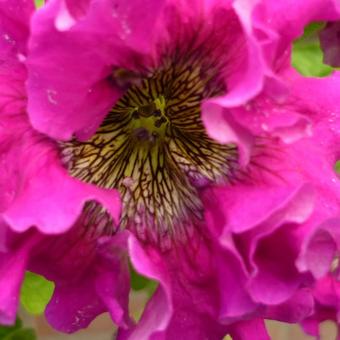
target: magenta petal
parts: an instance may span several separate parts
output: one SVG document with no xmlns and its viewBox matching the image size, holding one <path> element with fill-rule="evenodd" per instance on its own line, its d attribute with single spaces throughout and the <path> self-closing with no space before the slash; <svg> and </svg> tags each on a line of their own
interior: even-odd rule
<svg viewBox="0 0 340 340">
<path fill-rule="evenodd" d="M 309 288 L 305 288 L 298 291 L 288 300 L 281 304 L 268 307 L 264 318 L 285 322 L 293 323 L 300 322 L 308 317 L 313 313 L 314 307 L 314 301 L 311 290 Z"/>
<path fill-rule="evenodd" d="M 298 260 L 297 265 L 300 271 L 310 271 L 316 279 L 320 279 L 326 275 L 327 275 L 331 268 L 332 263 L 340 247 L 340 234 L 339 230 L 340 226 L 340 218 L 333 218 L 325 221 L 314 229 L 305 239 L 305 241 L 301 248 L 300 256 Z"/>
<path fill-rule="evenodd" d="M 246 39 L 245 44 L 246 44 L 245 53 L 242 57 L 244 60 L 238 66 L 236 62 L 232 67 L 228 81 L 228 93 L 223 97 L 215 99 L 209 100 L 208 103 L 218 104 L 224 107 L 232 107 L 237 106 L 246 102 L 260 92 L 263 86 L 264 76 L 266 72 L 266 67 L 258 44 L 252 33 L 251 22 L 251 18 L 248 6 L 234 2 L 233 6 L 243 27 L 243 31 Z M 203 117 L 210 114 L 208 111 L 203 105 Z"/>
<path fill-rule="evenodd" d="M 69 229 L 80 213 L 85 202 L 89 200 L 96 200 L 104 204 L 114 219 L 118 219 L 120 212 L 120 201 L 118 193 L 113 190 L 102 190 L 93 186 L 82 183 L 70 177 L 65 169 L 60 163 L 59 156 L 55 146 L 44 137 L 31 131 L 24 115 L 11 112 L 22 111 L 22 101 L 14 102 L 9 105 L 5 102 L 6 108 L 10 113 L 3 112 L 0 130 L 1 150 L 1 163 L 7 165 L 2 167 L 0 175 L 0 181 L 3 190 L 0 194 L 0 208 L 3 214 L 3 218 L 14 230 L 23 231 L 35 226 L 46 233 L 58 233 Z"/>
<path fill-rule="evenodd" d="M 297 224 L 305 222 L 312 212 L 314 200 L 313 191 L 309 186 L 304 186 L 279 210 L 269 218 L 259 230 L 257 236 L 255 230 L 241 236 L 243 238 L 248 237 L 249 241 L 252 237 L 251 258 L 255 267 L 252 277 L 249 282 L 249 292 L 255 301 L 262 302 L 266 304 L 275 304 L 282 303 L 290 297 L 301 282 L 301 278 L 295 265 L 298 255 L 300 239 L 296 233 Z M 279 268 L 276 263 L 280 263 Z M 284 252 L 280 251 L 284 248 Z"/>
<path fill-rule="evenodd" d="M 255 136 L 274 137 L 278 137 L 285 143 L 290 144 L 304 137 L 311 135 L 311 118 L 306 115 L 306 108 L 300 105 L 298 101 L 293 94 L 288 94 L 286 86 L 276 91 L 277 83 L 272 86 L 273 81 L 267 79 L 265 84 L 266 89 L 258 96 L 241 106 L 233 108 L 228 108 L 224 107 L 223 101 L 217 98 L 206 102 L 203 107 L 204 109 L 202 118 L 209 135 L 222 143 L 235 143 L 238 147 L 240 154 L 240 163 L 244 166 L 248 164 L 255 142 Z M 276 94 L 280 91 L 280 95 Z"/>
<path fill-rule="evenodd" d="M 73 224 L 87 200 L 97 200 L 107 207 L 114 219 L 118 219 L 120 212 L 120 201 L 118 193 L 114 190 L 102 190 L 94 186 L 82 183 L 70 177 L 66 169 L 61 163 L 57 145 L 46 137 L 34 131 L 29 124 L 25 112 L 25 93 L 23 88 L 26 74 L 25 69 L 16 60 L 11 63 L 6 59 L 5 67 L 0 70 L 0 102 L 1 108 L 0 141 L 0 160 L 2 165 L 0 173 L 0 184 L 2 189 L 0 193 L 0 210 L 3 214 L 3 218 L 17 231 L 22 231 L 34 226 L 47 233 L 58 233 L 66 230 Z"/>
<path fill-rule="evenodd" d="M 219 269 L 218 278 L 219 284 L 218 288 L 220 291 L 220 304 L 221 304 L 219 312 L 220 321 L 227 324 L 235 320 L 241 319 L 246 315 L 248 315 L 254 312 L 258 306 L 251 298 L 247 290 L 247 275 L 242 267 L 243 263 L 235 259 L 235 256 L 226 256 L 216 260 Z"/>
<path fill-rule="evenodd" d="M 256 251 L 253 258 L 255 268 L 249 281 L 249 293 L 255 301 L 263 303 L 267 305 L 273 305 L 282 303 L 291 297 L 302 282 L 302 277 L 295 266 L 295 262 L 298 256 L 299 242 L 294 237 L 295 227 L 288 225 L 282 225 L 281 229 L 274 232 L 269 236 L 258 242 Z"/>
<path fill-rule="evenodd" d="M 121 91 L 114 87 L 112 77 L 114 67 L 120 67 L 130 68 L 134 66 L 133 58 L 150 52 L 151 45 L 158 14 L 164 1 L 133 1 L 128 7 L 124 1 L 115 1 L 107 0 L 99 2 L 94 1 L 78 6 L 76 1 L 68 0 L 67 5 L 61 0 L 52 0 L 34 14 L 32 22 L 32 33 L 30 41 L 30 53 L 27 64 L 29 74 L 28 85 L 29 98 L 28 103 L 28 110 L 32 124 L 37 129 L 55 138 L 68 139 L 75 133 L 80 139 L 85 139 L 92 135 L 104 117 L 113 105 Z"/>
<path fill-rule="evenodd" d="M 101 260 L 96 265 L 96 292 L 108 311 L 109 311 L 114 322 L 122 328 L 126 328 L 132 324 L 128 314 L 128 308 L 130 288 L 130 273 L 128 265 L 127 250 L 127 240 L 128 236 L 127 232 L 123 232 L 123 233 L 115 235 L 113 239 L 107 238 L 99 241 L 100 245 L 98 250 Z"/>
<path fill-rule="evenodd" d="M 339 110 L 338 101 L 340 96 L 338 90 L 340 82 L 340 71 L 334 71 L 330 76 L 322 78 L 307 78 L 302 76 L 292 69 L 285 73 L 291 87 L 291 92 L 295 94 L 297 98 L 304 101 L 317 115 L 317 122 L 321 122 L 328 123 L 330 132 L 334 134 L 339 132 L 336 128 L 339 124 Z M 324 91 L 319 91 L 321 87 Z"/>
<path fill-rule="evenodd" d="M 122 306 L 118 301 L 123 299 L 127 300 L 128 294 L 129 287 L 128 280 L 125 281 L 123 276 L 118 271 L 119 268 L 113 263 L 106 264 L 98 262 L 96 266 L 87 268 L 89 272 L 80 280 L 69 284 L 65 283 L 60 285 L 56 281 L 56 287 L 52 298 L 45 311 L 46 317 L 48 321 L 56 330 L 68 333 L 71 333 L 86 327 L 100 314 L 109 311 L 114 322 L 123 327 L 127 327 L 127 319 L 126 312 L 122 307 L 127 305 L 127 301 Z"/>
<path fill-rule="evenodd" d="M 336 9 L 334 0 L 321 0 L 299 1 L 298 3 L 292 0 L 282 1 L 260 0 L 261 1 L 246 0 L 252 14 L 252 23 L 257 37 L 263 48 L 263 52 L 266 56 L 266 58 L 270 65 L 274 65 L 289 56 L 292 41 L 303 34 L 304 27 L 309 23 L 315 21 L 334 20 L 340 17 Z M 240 5 L 245 0 L 239 0 Z"/>
<path fill-rule="evenodd" d="M 82 215 L 67 233 L 55 236 L 46 236 L 32 230 L 20 234 L 12 231 L 5 225 L 1 225 L 1 231 L 4 237 L 0 243 L 0 287 L 0 322 L 7 324 L 15 321 L 18 299 L 21 283 L 26 269 L 44 276 L 55 283 L 55 290 L 46 310 L 46 316 L 53 327 L 64 332 L 73 332 L 88 325 L 97 315 L 108 311 L 116 324 L 123 328 L 127 328 L 131 323 L 128 315 L 129 273 L 126 242 L 127 238 L 126 232 L 118 233 L 113 237 L 97 239 L 101 232 L 99 225 L 84 226 Z"/>
<path fill-rule="evenodd" d="M 338 281 L 334 275 L 330 274 L 321 279 L 317 281 L 314 288 L 312 292 L 314 296 L 315 303 L 315 307 L 313 311 L 313 314 L 301 322 L 303 329 L 309 334 L 318 337 L 320 336 L 319 331 L 319 326 L 322 321 L 329 320 L 334 320 L 339 330 L 340 319 L 339 321 L 340 299 L 340 286 Z"/>
<path fill-rule="evenodd" d="M 120 201 L 118 193 L 112 190 L 104 191 L 93 186 L 82 183 L 70 177 L 65 170 L 56 164 L 52 163 L 43 167 L 36 171 L 27 183 L 25 189 L 16 198 L 8 209 L 3 213 L 3 217 L 14 230 L 21 231 L 25 230 L 32 226 L 35 226 L 45 233 L 53 234 L 62 232 L 70 228 L 80 213 L 85 202 L 91 200 L 97 200 L 107 207 L 113 218 L 117 221 L 120 213 Z M 69 204 L 64 204 L 64 202 L 69 202 Z"/>
<path fill-rule="evenodd" d="M 275 185 L 271 186 L 260 185 L 256 186 L 238 184 L 238 186 L 229 187 L 224 189 L 216 189 L 215 193 L 218 198 L 219 206 L 216 206 L 216 214 L 218 210 L 227 212 L 229 210 L 232 212 L 227 216 L 226 221 L 225 229 L 227 233 L 231 232 L 240 233 L 252 229 L 268 220 L 275 224 L 273 219 L 276 213 L 281 219 L 283 209 L 292 202 L 296 201 L 296 218 L 308 215 L 311 210 L 311 205 L 306 195 L 306 205 L 298 206 L 299 198 L 296 197 L 302 190 L 312 194 L 307 188 L 300 188 L 296 186 L 279 186 Z M 245 207 L 247 207 L 247 213 L 245 214 Z"/>
<path fill-rule="evenodd" d="M 125 232 L 117 234 L 111 238 L 97 240 L 84 232 L 84 227 L 81 223 L 74 225 L 70 231 L 62 235 L 45 237 L 39 248 L 31 256 L 29 269 L 42 275 L 55 283 L 55 291 L 45 311 L 47 320 L 56 329 L 63 332 L 70 333 L 86 327 L 95 317 L 104 312 L 110 312 L 113 321 L 122 328 L 126 328 L 131 322 L 128 315 L 129 273 L 126 250 L 126 236 Z M 95 230 L 89 232 L 94 233 Z"/>
<path fill-rule="evenodd" d="M 319 321 L 311 318 L 311 319 L 306 318 L 308 319 L 302 321 L 301 326 L 305 333 L 312 336 L 317 337 L 315 338 L 319 337 Z"/>
<path fill-rule="evenodd" d="M 80 285 L 78 281 L 75 285 L 66 286 L 61 288 L 57 287 L 56 288 L 51 301 L 46 308 L 45 313 L 47 321 L 57 330 L 66 333 L 71 333 L 87 326 L 98 315 L 106 311 L 101 302 L 96 295 L 93 286 L 93 282 L 90 278 L 86 278 Z"/>
<path fill-rule="evenodd" d="M 335 256 L 337 247 L 335 242 L 332 237 L 328 232 L 321 229 L 322 230 L 317 230 L 308 243 L 307 248 L 304 254 L 304 260 L 300 259 L 299 263 L 300 270 L 310 270 L 314 277 L 319 278 L 323 277 L 327 273 L 331 267 L 331 264 Z M 338 227 L 340 225 L 338 221 L 337 223 Z"/>
<path fill-rule="evenodd" d="M 224 123 L 220 116 L 224 113 L 223 108 L 229 108 L 238 106 L 244 104 L 259 93 L 263 87 L 266 68 L 260 50 L 259 46 L 251 35 L 249 24 L 249 13 L 246 14 L 240 6 L 235 9 L 238 11 L 239 17 L 244 26 L 243 28 L 245 36 L 246 52 L 243 57 L 244 61 L 239 64 L 231 65 L 230 75 L 228 79 L 228 93 L 224 96 L 211 99 L 204 102 L 202 106 L 202 118 L 205 125 L 210 136 L 223 143 L 233 142 L 237 141 L 233 130 L 236 124 L 231 124 L 231 127 L 228 126 L 230 122 Z M 243 136 L 240 138 L 248 140 L 250 137 Z"/>
<path fill-rule="evenodd" d="M 238 146 L 240 157 L 239 161 L 242 166 L 246 166 L 250 159 L 250 153 L 254 143 L 254 138 L 248 130 L 240 125 L 234 118 L 232 112 L 229 112 L 221 106 L 208 100 L 203 106 L 202 119 L 207 130 L 209 136 L 224 144 L 232 143 Z"/>
<path fill-rule="evenodd" d="M 301 279 L 295 265 L 295 261 L 298 255 L 298 238 L 294 236 L 294 227 L 288 225 L 292 223 L 303 223 L 310 215 L 314 206 L 313 190 L 310 186 L 306 185 L 299 188 L 279 191 L 268 191 L 268 195 L 263 196 L 261 200 L 253 195 L 249 187 L 248 194 L 241 196 L 239 202 L 243 201 L 242 210 L 241 205 L 238 217 L 241 223 L 233 225 L 233 219 L 227 219 L 221 239 L 222 244 L 228 246 L 231 231 L 236 232 L 235 238 L 239 248 L 249 262 L 249 267 L 252 272 L 248 282 L 247 289 L 253 300 L 267 304 L 276 304 L 281 303 L 291 296 L 299 284 Z M 237 195 L 232 209 L 234 213 L 238 211 L 235 205 L 238 201 Z M 224 199 L 225 195 L 218 198 L 228 206 L 228 201 Z M 252 203 L 246 203 L 242 197 L 248 197 Z M 253 209 L 254 202 L 259 202 L 259 206 Z M 244 207 L 250 207 L 246 215 Z M 283 254 L 281 246 L 286 250 Z"/>
<path fill-rule="evenodd" d="M 269 340 L 270 338 L 267 332 L 264 321 L 263 319 L 258 319 L 254 318 L 254 319 L 248 321 L 244 321 L 237 323 L 231 327 L 230 333 L 232 337 L 233 340 L 246 340 L 250 339 L 259 340 Z"/>
<path fill-rule="evenodd" d="M 10 252 L 0 247 L 0 324 L 9 325 L 14 323 L 16 318 L 21 284 L 26 270 L 31 250 L 38 244 L 39 237 L 32 237 L 32 235 L 27 235 L 24 247 L 18 247 Z M 0 222 L 0 230 L 4 234 L 0 236 L 5 236 L 6 229 L 8 228 L 5 223 Z"/>
<path fill-rule="evenodd" d="M 0 253 L 0 285 L 1 289 L 0 296 L 0 324 L 6 325 L 10 325 L 15 322 L 19 300 L 18 298 L 20 290 L 21 284 L 25 271 L 27 260 L 27 251 L 23 250 L 15 254 L 11 254 L 10 256 L 5 256 Z"/>
<path fill-rule="evenodd" d="M 223 143 L 234 141 L 239 146 L 241 157 L 246 160 L 249 153 L 249 136 L 245 140 L 246 133 L 254 133 L 264 135 L 278 136 L 285 142 L 290 143 L 311 134 L 311 119 L 306 114 L 306 108 L 300 107 L 298 103 L 299 97 L 293 89 L 286 99 L 282 94 L 282 90 L 277 91 L 282 85 L 290 90 L 295 87 L 284 75 L 284 69 L 289 67 L 290 46 L 293 39 L 302 34 L 304 26 L 309 22 L 315 20 L 335 19 L 340 16 L 335 9 L 333 1 L 313 0 L 296 5 L 296 1 L 284 1 L 272 2 L 268 0 L 259 1 L 245 0 L 239 0 L 234 3 L 246 31 L 257 48 L 262 50 L 262 59 L 252 71 L 262 69 L 262 78 L 260 90 L 263 89 L 262 97 L 267 97 L 264 101 L 259 97 L 247 102 L 257 94 L 259 90 L 247 98 L 240 97 L 240 102 L 229 102 L 228 97 L 233 91 L 229 89 L 230 93 L 224 97 L 214 98 L 203 104 L 202 118 L 210 136 Z M 265 101 L 272 101 L 272 98 L 277 98 L 268 106 Z M 296 111 L 292 111 L 291 105 L 294 101 Z M 275 74 L 270 71 L 271 67 L 275 70 Z"/>
<path fill-rule="evenodd" d="M 158 288 L 157 290 L 149 301 L 144 311 L 142 318 L 139 322 L 137 327 L 128 331 L 121 330 L 119 331 L 117 339 L 121 340 L 140 339 L 165 340 L 166 338 L 164 335 L 163 331 L 167 326 L 167 319 L 169 316 L 169 311 L 168 300 L 162 288 Z"/>
<path fill-rule="evenodd" d="M 242 266 L 233 253 L 221 247 L 210 239 L 201 240 L 193 238 L 192 243 L 197 243 L 197 248 L 191 249 L 195 255 L 191 260 L 187 257 L 194 255 L 188 250 L 180 247 L 176 250 L 161 254 L 150 247 L 143 248 L 134 238 L 130 238 L 130 254 L 132 263 L 138 272 L 150 278 L 157 280 L 160 284 L 156 292 L 149 302 L 139 323 L 129 331 L 120 331 L 120 339 L 140 338 L 161 339 L 174 339 L 181 337 L 196 339 L 206 338 L 219 339 L 225 335 L 230 328 L 230 323 L 234 322 L 245 315 L 253 313 L 256 307 L 247 294 L 245 288 L 242 284 L 242 279 L 245 284 L 245 273 L 241 270 Z M 178 255 L 185 260 L 178 263 Z"/>
<path fill-rule="evenodd" d="M 173 313 L 173 309 L 171 299 L 171 294 L 168 287 L 169 285 L 169 278 L 162 264 L 161 259 L 155 251 L 153 259 L 149 258 L 137 240 L 132 235 L 129 239 L 129 251 L 131 261 L 137 271 L 149 278 L 159 281 L 160 286 L 148 304 L 140 321 L 137 327 L 128 332 L 121 331 L 118 338 L 121 339 L 161 339 L 165 338 L 162 334 L 166 329 Z"/>
<path fill-rule="evenodd" d="M 334 308 L 338 312 L 340 305 L 340 285 L 337 279 L 332 275 L 328 275 L 318 281 L 316 285 L 313 293 L 317 302 L 325 307 Z"/>
<path fill-rule="evenodd" d="M 259 47 L 254 43 L 251 38 L 248 38 L 247 44 L 248 50 L 248 55 L 244 57 L 246 63 L 242 65 L 242 69 L 235 68 L 232 72 L 228 81 L 230 88 L 229 92 L 225 96 L 208 100 L 207 103 L 218 104 L 224 107 L 234 107 L 245 103 L 260 92 L 263 86 L 263 79 L 265 72 L 265 67 L 259 51 Z M 203 116 L 205 115 L 209 115 L 209 111 L 204 104 L 202 111 Z"/>
<path fill-rule="evenodd" d="M 1 50 L 0 55 L 9 50 L 16 50 L 17 53 L 26 53 L 26 45 L 29 33 L 29 24 L 30 18 L 34 10 L 34 5 L 33 1 L 17 0 L 2 0 L 0 3 L 0 31 L 1 35 L 0 40 L 0 44 Z"/>
<path fill-rule="evenodd" d="M 296 112 L 288 112 L 286 111 L 275 115 L 270 116 L 262 126 L 263 129 L 269 132 L 273 136 L 278 137 L 283 141 L 288 144 L 296 141 L 306 136 L 311 135 L 311 123 L 309 118 L 302 115 Z"/>
</svg>

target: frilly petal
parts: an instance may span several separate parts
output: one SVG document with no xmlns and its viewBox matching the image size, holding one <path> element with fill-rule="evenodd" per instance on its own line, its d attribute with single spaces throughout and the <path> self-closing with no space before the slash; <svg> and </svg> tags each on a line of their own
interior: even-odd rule
<svg viewBox="0 0 340 340">
<path fill-rule="evenodd" d="M 270 338 L 269 334 L 267 332 L 263 319 L 259 319 L 255 318 L 254 319 L 241 322 L 237 323 L 231 327 L 230 333 L 233 340 L 246 340 L 250 338 L 256 340 L 269 340 Z"/>
<path fill-rule="evenodd" d="M 29 34 L 29 26 L 30 18 L 34 10 L 34 5 L 33 1 L 27 0 L 4 0 L 0 2 L 0 46 L 1 48 L 0 57 L 7 52 L 26 54 L 27 46 L 27 41 Z"/>
<path fill-rule="evenodd" d="M 80 139 L 85 139 L 92 135 L 112 107 L 121 92 L 119 88 L 115 86 L 112 79 L 114 67 L 119 68 L 124 67 L 130 69 L 135 65 L 134 58 L 142 58 L 143 54 L 150 53 L 150 46 L 158 14 L 164 1 L 135 1 L 127 5 L 125 1 L 114 0 L 82 2 L 82 6 L 78 5 L 76 1 L 52 0 L 34 14 L 32 21 L 32 33 L 29 45 L 30 52 L 27 64 L 29 74 L 28 81 L 28 90 L 29 94 L 28 107 L 29 116 L 33 126 L 38 130 L 58 139 L 68 139 L 75 133 Z"/>
<path fill-rule="evenodd" d="M 45 311 L 47 320 L 55 329 L 67 333 L 71 333 L 88 326 L 91 321 L 100 314 L 108 311 L 116 324 L 123 328 L 128 327 L 131 322 L 128 316 L 129 272 L 126 250 L 126 234 L 116 235 L 111 239 L 98 244 L 94 249 L 92 245 L 80 240 L 70 249 L 70 241 L 74 242 L 74 236 L 70 233 L 52 241 L 56 254 L 46 253 L 43 259 L 40 254 L 31 259 L 31 268 L 36 272 L 55 282 L 55 291 Z M 50 263 L 56 264 L 51 268 Z M 78 274 L 72 275 L 72 271 Z"/>
<path fill-rule="evenodd" d="M 86 230 L 80 218 L 75 225 L 66 233 L 56 236 L 46 236 L 33 230 L 21 234 L 13 233 L 5 223 L 1 225 L 2 231 L 7 232 L 5 244 L 1 244 L 0 261 L 0 270 L 2 274 L 0 281 L 1 294 L 0 323 L 5 324 L 10 324 L 15 322 L 21 285 L 26 269 L 44 276 L 55 283 L 55 289 L 52 297 L 45 311 L 47 319 L 54 328 L 63 332 L 70 333 L 86 327 L 95 317 L 104 312 L 109 312 L 114 322 L 122 328 L 127 328 L 132 324 L 128 314 L 129 272 L 126 243 L 127 239 L 127 232 L 118 233 L 114 237 L 98 239 L 94 230 Z"/>
<path fill-rule="evenodd" d="M 295 323 L 300 322 L 311 316 L 314 310 L 315 304 L 313 296 L 311 290 L 308 288 L 302 288 L 295 292 L 293 296 L 282 304 L 267 306 L 265 314 L 265 318 L 279 321 L 291 323 Z"/>
<path fill-rule="evenodd" d="M 171 299 L 171 293 L 169 289 L 170 277 L 163 266 L 162 261 L 157 252 L 152 253 L 150 258 L 148 255 L 135 238 L 131 236 L 128 241 L 130 258 L 132 263 L 137 271 L 148 278 L 156 280 L 160 283 L 160 287 L 157 290 L 152 298 L 148 303 L 141 319 L 136 327 L 126 331 L 121 329 L 118 335 L 118 339 L 127 339 L 131 340 L 136 339 L 164 339 L 164 332 L 167 328 L 173 312 L 173 305 Z"/>
<path fill-rule="evenodd" d="M 280 62 L 289 63 L 290 48 L 293 40 L 302 35 L 305 26 L 309 23 L 315 21 L 334 20 L 339 18 L 339 13 L 336 8 L 335 0 L 312 0 L 307 2 L 301 1 L 298 2 L 290 0 L 286 1 L 282 0 L 273 2 L 269 0 L 240 0 L 235 3 L 246 3 L 251 14 L 252 19 L 251 23 L 254 34 L 261 46 L 269 66 L 278 65 Z"/>
<path fill-rule="evenodd" d="M 41 231 L 48 234 L 54 234 L 61 233 L 69 229 L 80 214 L 86 201 L 96 200 L 104 205 L 117 222 L 120 214 L 120 199 L 117 191 L 111 190 L 104 191 L 71 178 L 67 173 L 65 169 L 58 165 L 58 161 L 52 159 L 50 164 L 46 164 L 40 168 L 38 159 L 34 166 L 33 171 L 22 175 L 20 179 L 23 184 L 22 188 L 14 193 L 15 197 L 10 205 L 3 213 L 3 217 L 13 230 L 20 231 L 26 230 L 32 226 L 36 226 Z"/>
<path fill-rule="evenodd" d="M 9 231 L 8 226 L 2 221 L 0 221 L 0 234 L 2 237 L 0 240 L 0 324 L 7 325 L 15 324 L 14 323 L 16 319 L 21 283 L 24 277 L 25 271 L 27 267 L 30 253 L 39 241 L 31 235 L 27 235 L 26 241 L 24 247 L 18 247 L 9 252 L 5 241 L 8 235 L 6 235 Z"/>
<path fill-rule="evenodd" d="M 210 278 L 202 279 L 201 283 L 186 282 L 186 288 L 183 287 L 184 282 L 180 283 L 186 275 L 178 266 L 176 278 L 167 279 L 168 271 L 167 265 L 156 260 L 153 265 L 154 271 L 150 271 L 150 258 L 139 256 L 137 261 L 133 257 L 134 265 L 145 275 L 149 274 L 153 279 L 160 279 L 160 285 L 156 292 L 149 302 L 139 323 L 129 331 L 120 331 L 118 339 L 138 339 L 142 338 L 157 339 L 196 338 L 220 339 L 226 334 L 231 334 L 234 339 L 247 339 L 247 335 L 252 334 L 254 339 L 269 339 L 262 320 L 258 319 L 247 321 L 238 322 L 238 317 L 254 310 L 254 305 L 250 306 L 242 305 L 242 298 L 238 293 L 239 282 L 230 282 L 239 264 L 231 264 L 232 257 L 224 258 L 232 266 L 223 266 L 231 271 L 222 275 L 222 271 L 216 275 L 221 281 L 219 290 L 214 286 L 213 281 L 209 285 L 206 281 Z M 220 302 L 223 306 L 219 314 L 216 302 L 220 292 L 227 290 L 225 299 Z M 228 304 L 237 308 L 233 310 L 229 309 L 228 315 L 223 304 Z M 204 291 L 199 288 L 202 284 Z M 235 310 L 242 314 L 235 314 Z M 218 265 L 219 271 L 222 266 Z"/>
<path fill-rule="evenodd" d="M 237 333 L 234 323 L 245 315 L 253 313 L 257 306 L 250 299 L 241 283 L 244 276 L 239 258 L 229 249 L 223 249 L 211 239 L 198 237 L 191 240 L 194 248 L 190 250 L 195 254 L 191 259 L 187 258 L 192 254 L 189 250 L 178 245 L 175 250 L 162 254 L 157 250 L 150 247 L 143 247 L 132 236 L 129 242 L 131 261 L 137 271 L 146 276 L 159 282 L 159 286 L 155 294 L 148 303 L 140 320 L 137 325 L 128 331 L 120 330 L 118 339 L 138 339 L 142 338 L 157 339 L 174 339 L 179 337 L 219 339 L 228 333 Z M 178 262 L 178 257 L 182 258 L 182 262 Z"/>
</svg>

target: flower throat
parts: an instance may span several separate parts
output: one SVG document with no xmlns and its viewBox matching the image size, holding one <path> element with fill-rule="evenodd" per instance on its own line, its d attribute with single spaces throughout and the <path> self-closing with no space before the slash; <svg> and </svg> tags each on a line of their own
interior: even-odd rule
<svg viewBox="0 0 340 340">
<path fill-rule="evenodd" d="M 95 135 L 89 140 L 85 142 L 74 141 L 64 144 L 63 149 L 72 155 L 72 160 L 69 166 L 71 175 L 87 182 L 93 183 L 101 187 L 118 189 L 121 195 L 123 208 L 119 227 L 131 229 L 139 239 L 157 244 L 164 248 L 170 247 L 173 242 L 186 241 L 203 219 L 203 208 L 199 196 L 199 189 L 210 183 L 222 183 L 227 181 L 233 171 L 237 156 L 234 145 L 221 145 L 208 137 L 200 117 L 201 100 L 221 94 L 224 90 L 224 84 L 217 79 L 217 70 L 194 60 L 184 60 L 173 58 L 135 84 L 131 85 L 109 113 Z"/>
</svg>

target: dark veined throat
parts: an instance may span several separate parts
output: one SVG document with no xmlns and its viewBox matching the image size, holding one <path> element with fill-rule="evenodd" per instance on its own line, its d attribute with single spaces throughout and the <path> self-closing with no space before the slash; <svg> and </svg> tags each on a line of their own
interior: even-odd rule
<svg viewBox="0 0 340 340">
<path fill-rule="evenodd" d="M 87 182 L 92 183 L 104 188 L 116 188 L 120 193 L 123 205 L 119 228 L 129 228 L 141 241 L 150 242 L 166 249 L 176 242 L 186 242 L 198 227 L 203 225 L 203 208 L 199 192 L 206 185 L 225 183 L 233 174 L 237 161 L 237 153 L 234 145 L 221 145 L 207 136 L 200 115 L 200 108 L 202 100 L 225 92 L 224 85 L 217 78 L 217 70 L 206 69 L 201 63 L 192 60 L 186 61 L 166 61 L 161 68 L 151 71 L 148 75 L 131 85 L 109 113 L 95 135 L 86 142 L 73 141 L 61 144 L 64 153 L 71 157 L 68 166 L 71 175 Z"/>
</svg>

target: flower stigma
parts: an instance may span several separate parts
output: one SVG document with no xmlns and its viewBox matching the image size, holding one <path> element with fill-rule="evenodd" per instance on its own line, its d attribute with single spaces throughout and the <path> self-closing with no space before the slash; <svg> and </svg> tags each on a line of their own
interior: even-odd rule
<svg viewBox="0 0 340 340">
<path fill-rule="evenodd" d="M 233 175 L 237 162 L 237 153 L 235 145 L 222 145 L 210 138 L 206 133 L 200 115 L 200 107 L 202 100 L 221 94 L 225 91 L 225 86 L 218 76 L 219 67 L 193 58 L 175 57 L 167 59 L 161 66 L 151 71 L 138 82 L 131 84 L 106 117 L 98 130 L 88 141 L 82 142 L 75 140 L 62 144 L 63 152 L 72 155 L 68 167 L 72 176 L 104 188 L 116 188 L 120 192 L 123 208 L 119 228 L 127 228 L 135 233 L 140 240 L 159 245 L 163 249 L 168 249 L 173 243 L 186 241 L 204 220 L 203 207 L 200 197 L 200 190 L 208 185 L 227 183 Z"/>
</svg>

